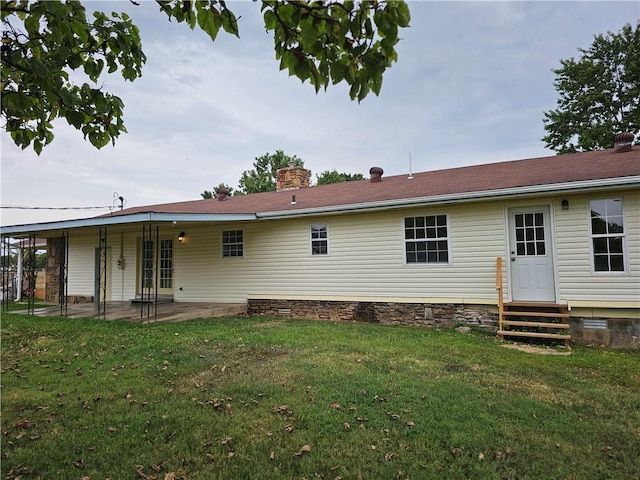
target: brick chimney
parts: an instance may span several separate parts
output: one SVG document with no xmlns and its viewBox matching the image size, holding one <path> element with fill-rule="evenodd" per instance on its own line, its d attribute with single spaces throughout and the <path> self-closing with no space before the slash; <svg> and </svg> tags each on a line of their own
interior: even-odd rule
<svg viewBox="0 0 640 480">
<path fill-rule="evenodd" d="M 310 183 L 310 172 L 302 167 L 293 165 L 276 170 L 276 191 L 298 189 L 302 187 L 309 187 Z"/>
</svg>

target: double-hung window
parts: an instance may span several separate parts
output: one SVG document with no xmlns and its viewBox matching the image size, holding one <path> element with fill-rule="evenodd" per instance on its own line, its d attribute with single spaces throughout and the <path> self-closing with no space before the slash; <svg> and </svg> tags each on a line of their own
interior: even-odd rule
<svg viewBox="0 0 640 480">
<path fill-rule="evenodd" d="M 593 262 L 593 271 L 598 272 L 625 272 L 625 233 L 622 198 L 594 200 L 589 202 L 590 212 L 590 222 Z"/>
<path fill-rule="evenodd" d="M 227 231 L 222 231 L 222 257 L 243 257 L 243 230 L 231 230 Z"/>
<path fill-rule="evenodd" d="M 311 255 L 327 255 L 329 246 L 328 243 L 328 229 L 326 224 L 315 224 L 310 226 Z"/>
<path fill-rule="evenodd" d="M 430 215 L 428 216 L 405 217 L 404 222 L 405 256 L 406 263 L 449 263 L 449 245 L 448 222 L 447 215 Z"/>
</svg>

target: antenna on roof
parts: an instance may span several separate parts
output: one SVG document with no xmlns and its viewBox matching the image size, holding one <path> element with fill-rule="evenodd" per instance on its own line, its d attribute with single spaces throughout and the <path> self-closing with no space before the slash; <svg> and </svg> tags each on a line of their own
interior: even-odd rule
<svg viewBox="0 0 640 480">
<path fill-rule="evenodd" d="M 114 199 L 113 204 L 113 209 L 118 208 L 122 211 L 127 202 L 125 198 L 121 196 L 116 192 L 114 192 L 113 195 Z"/>
<path fill-rule="evenodd" d="M 409 174 L 408 179 L 412 179 L 414 178 L 412 174 L 412 156 L 410 151 L 409 153 Z"/>
</svg>

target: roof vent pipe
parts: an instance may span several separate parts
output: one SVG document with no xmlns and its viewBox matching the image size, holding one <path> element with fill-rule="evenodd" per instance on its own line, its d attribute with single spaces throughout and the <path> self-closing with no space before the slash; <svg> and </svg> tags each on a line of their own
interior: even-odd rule
<svg viewBox="0 0 640 480">
<path fill-rule="evenodd" d="M 370 174 L 370 182 L 379 182 L 382 180 L 382 176 L 384 172 L 382 168 L 378 167 L 372 167 L 369 172 Z"/>
<path fill-rule="evenodd" d="M 632 146 L 635 136 L 632 132 L 622 132 L 624 133 L 619 133 L 614 136 L 614 153 L 620 153 L 627 152 L 632 150 Z"/>
<path fill-rule="evenodd" d="M 229 190 L 225 188 L 219 188 L 216 193 L 216 197 L 218 201 L 223 201 L 227 199 L 230 194 Z"/>
</svg>

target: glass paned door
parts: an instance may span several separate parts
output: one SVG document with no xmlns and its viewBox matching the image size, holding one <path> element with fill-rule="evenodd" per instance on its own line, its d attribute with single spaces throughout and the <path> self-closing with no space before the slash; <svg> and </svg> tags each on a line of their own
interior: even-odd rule
<svg viewBox="0 0 640 480">
<path fill-rule="evenodd" d="M 510 264 L 511 296 L 513 301 L 538 302 L 555 302 L 556 298 L 555 289 L 555 273 L 552 252 L 550 222 L 550 209 L 546 207 L 525 208 L 513 209 L 509 210 Z"/>
<path fill-rule="evenodd" d="M 160 291 L 173 288 L 173 239 L 165 239 L 160 241 L 160 255 L 159 287 Z"/>
<path fill-rule="evenodd" d="M 157 284 L 159 294 L 173 294 L 173 239 L 161 239 L 159 242 L 159 251 L 156 252 L 155 240 L 146 240 L 141 242 L 141 255 L 142 269 L 141 267 L 142 277 L 139 282 L 146 294 L 154 291 Z"/>
</svg>

